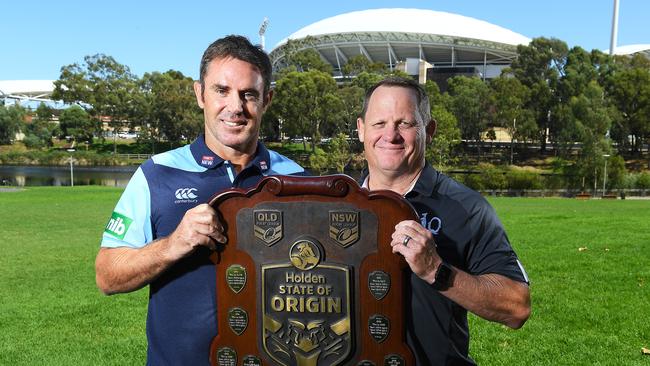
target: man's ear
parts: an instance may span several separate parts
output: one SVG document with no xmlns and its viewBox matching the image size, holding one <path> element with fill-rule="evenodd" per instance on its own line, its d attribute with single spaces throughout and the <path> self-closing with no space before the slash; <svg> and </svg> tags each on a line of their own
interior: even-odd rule
<svg viewBox="0 0 650 366">
<path fill-rule="evenodd" d="M 195 81 L 193 85 L 193 87 L 198 106 L 202 109 L 204 108 L 203 88 L 201 83 L 199 81 Z"/>
<path fill-rule="evenodd" d="M 269 107 L 274 95 L 273 90 L 269 90 L 269 91 L 264 101 L 263 110 L 266 111 L 268 107 Z"/>
<path fill-rule="evenodd" d="M 364 131 L 365 133 L 364 126 L 364 122 L 362 118 L 357 118 L 357 129 L 359 141 L 362 143 L 364 142 Z"/>
<path fill-rule="evenodd" d="M 432 118 L 429 122 L 426 127 L 426 143 L 429 144 L 432 140 L 432 139 L 435 134 L 437 127 L 437 122 Z"/>
</svg>

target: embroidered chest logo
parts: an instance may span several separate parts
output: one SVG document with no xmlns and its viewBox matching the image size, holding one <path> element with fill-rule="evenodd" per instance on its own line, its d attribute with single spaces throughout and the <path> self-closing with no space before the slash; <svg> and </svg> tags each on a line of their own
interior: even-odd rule
<svg viewBox="0 0 650 366">
<path fill-rule="evenodd" d="M 435 216 L 430 219 L 428 219 L 428 212 L 425 212 L 420 214 L 420 222 L 423 227 L 427 229 L 434 235 L 438 235 L 439 231 L 440 231 L 442 226 L 442 222 L 440 218 Z"/>
<path fill-rule="evenodd" d="M 201 163 L 203 165 L 211 166 L 212 165 L 214 161 L 214 157 L 212 156 L 202 156 Z"/>
<path fill-rule="evenodd" d="M 197 190 L 196 188 L 180 188 L 175 191 L 175 197 L 178 199 L 173 202 L 176 203 L 192 203 L 197 202 L 198 195 L 194 193 L 198 191 Z"/>
</svg>

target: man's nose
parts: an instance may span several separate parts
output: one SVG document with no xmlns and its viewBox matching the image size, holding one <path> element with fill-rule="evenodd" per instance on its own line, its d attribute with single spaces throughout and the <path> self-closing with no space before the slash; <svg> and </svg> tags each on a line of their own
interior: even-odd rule
<svg viewBox="0 0 650 366">
<path fill-rule="evenodd" d="M 238 93 L 230 93 L 229 97 L 227 100 L 227 108 L 228 112 L 235 114 L 241 114 L 243 111 L 243 106 L 244 104 L 242 99 Z"/>
<path fill-rule="evenodd" d="M 400 133 L 400 131 L 397 125 L 386 125 L 383 132 L 383 139 L 388 142 L 394 143 L 398 143 L 403 141 L 402 137 Z"/>
</svg>

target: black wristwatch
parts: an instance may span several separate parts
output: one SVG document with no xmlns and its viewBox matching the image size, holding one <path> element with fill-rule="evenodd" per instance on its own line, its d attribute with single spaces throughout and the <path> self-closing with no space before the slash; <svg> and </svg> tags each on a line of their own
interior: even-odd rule
<svg viewBox="0 0 650 366">
<path fill-rule="evenodd" d="M 449 288 L 452 280 L 453 270 L 450 265 L 443 261 L 442 261 L 438 267 L 436 272 L 434 281 L 431 285 L 434 289 L 439 291 L 443 291 Z"/>
</svg>

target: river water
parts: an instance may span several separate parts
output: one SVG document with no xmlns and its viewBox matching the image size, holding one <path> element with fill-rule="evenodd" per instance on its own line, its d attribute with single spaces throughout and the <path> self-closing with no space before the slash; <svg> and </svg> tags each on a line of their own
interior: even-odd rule
<svg viewBox="0 0 650 366">
<path fill-rule="evenodd" d="M 8 166 L 0 165 L 0 186 L 71 186 L 71 181 L 70 166 Z M 137 168 L 137 166 L 103 167 L 89 167 L 73 166 L 73 172 L 74 185 L 96 185 L 120 187 L 125 187 L 130 178 Z"/>
</svg>

